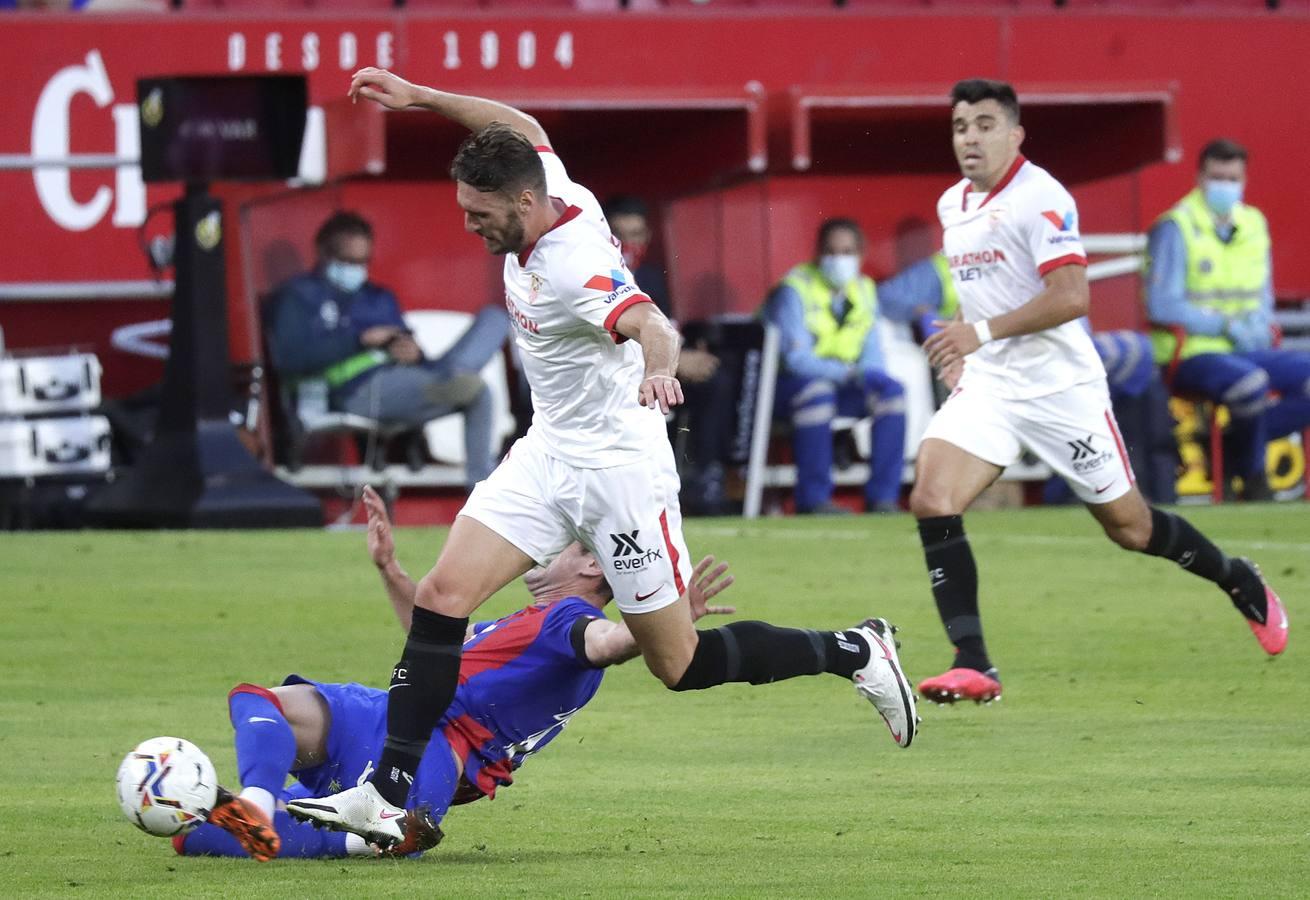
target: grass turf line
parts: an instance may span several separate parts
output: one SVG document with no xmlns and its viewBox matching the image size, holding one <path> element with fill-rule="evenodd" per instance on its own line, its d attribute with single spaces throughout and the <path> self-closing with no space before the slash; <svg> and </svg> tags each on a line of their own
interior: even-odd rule
<svg viewBox="0 0 1310 900">
<path fill-rule="evenodd" d="M 275 683 L 288 672 L 381 685 L 402 643 L 358 532 L 8 534 L 0 542 L 0 835 L 0 882 L 7 896 L 413 896 L 416 887 L 452 895 L 685 896 L 1294 896 L 1306 890 L 1310 671 L 1303 598 L 1310 594 L 1310 511 L 1298 505 L 1185 509 L 1184 514 L 1231 552 L 1253 555 L 1288 602 L 1294 631 L 1286 657 L 1269 662 L 1221 593 L 1168 563 L 1118 551 L 1080 509 L 971 513 L 967 524 L 978 559 L 988 641 L 1007 685 L 1004 702 L 989 708 L 924 706 L 924 729 L 910 751 L 897 750 L 867 704 L 831 676 L 673 696 L 633 663 L 610 672 L 596 700 L 496 800 L 454 809 L 443 845 L 421 862 L 200 860 L 175 857 L 168 842 L 143 836 L 124 821 L 113 798 L 113 770 L 131 745 L 156 733 L 185 735 L 210 753 L 225 784 L 236 780 L 224 695 L 238 680 Z M 745 619 L 838 628 L 877 613 L 902 625 L 904 665 L 915 680 L 945 669 L 950 657 L 929 594 L 911 518 L 691 522 L 686 530 L 694 558 L 710 552 L 731 562 L 740 582 L 725 597 Z M 398 533 L 400 559 L 413 574 L 426 570 L 445 532 L 423 528 Z M 488 613 L 508 613 L 526 597 L 517 585 L 488 602 Z"/>
</svg>

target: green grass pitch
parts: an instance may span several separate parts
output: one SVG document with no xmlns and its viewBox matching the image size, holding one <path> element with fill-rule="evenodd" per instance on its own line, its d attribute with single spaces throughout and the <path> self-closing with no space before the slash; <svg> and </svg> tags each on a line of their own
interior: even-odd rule
<svg viewBox="0 0 1310 900">
<path fill-rule="evenodd" d="M 758 688 L 734 685 L 693 695 L 669 694 L 635 662 L 610 672 L 597 698 L 496 800 L 459 808 L 448 817 L 446 843 L 420 862 L 185 860 L 123 820 L 112 793 L 119 758 L 139 740 L 162 733 L 190 737 L 210 754 L 224 782 L 236 781 L 224 695 L 236 681 L 276 683 L 291 670 L 329 680 L 384 681 L 402 642 L 358 532 L 5 534 L 0 540 L 0 888 L 5 896 L 122 897 L 723 896 L 756 897 L 1290 897 L 1310 894 L 1310 507 L 1293 505 L 1190 509 L 1184 513 L 1227 549 L 1259 560 L 1289 606 L 1293 635 L 1285 658 L 1269 661 L 1220 592 L 1168 563 L 1116 550 L 1081 509 L 973 513 L 967 522 L 979 564 L 987 637 L 1006 684 L 1005 702 L 988 707 L 922 708 L 923 728 L 910 751 L 896 749 L 875 713 L 842 682 L 827 675 Z M 876 612 L 902 625 L 902 660 L 914 680 L 938 673 L 949 661 L 910 517 L 834 520 L 696 521 L 686 531 L 695 557 L 711 552 L 732 562 L 739 581 L 725 597 L 745 617 L 813 627 L 844 626 Z M 443 530 L 400 531 L 400 558 L 417 575 L 436 557 Z M 487 605 L 497 615 L 518 607 L 527 595 L 515 585 Z"/>
</svg>

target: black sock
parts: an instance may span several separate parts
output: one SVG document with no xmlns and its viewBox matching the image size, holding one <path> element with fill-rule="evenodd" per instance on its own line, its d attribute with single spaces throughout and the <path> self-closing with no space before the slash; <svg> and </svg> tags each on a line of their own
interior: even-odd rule
<svg viewBox="0 0 1310 900">
<path fill-rule="evenodd" d="M 1229 557 L 1186 520 L 1172 513 L 1152 507 L 1152 533 L 1144 554 L 1170 559 L 1189 572 L 1219 585 L 1230 597 L 1235 607 L 1248 619 L 1264 623 L 1267 610 L 1264 588 L 1251 566 L 1242 560 Z"/>
<path fill-rule="evenodd" d="M 452 618 L 416 606 L 402 659 L 395 665 L 388 694 L 387 717 L 387 736 L 371 781 L 386 801 L 394 806 L 403 807 L 433 729 L 452 701 L 457 687 L 462 646 L 468 622 L 467 618 Z"/>
<path fill-rule="evenodd" d="M 856 671 L 868 664 L 872 652 L 867 640 L 857 633 L 853 634 L 847 631 L 826 631 L 818 633 L 824 642 L 827 653 L 825 671 L 848 679 L 853 677 Z"/>
<path fill-rule="evenodd" d="M 844 632 L 824 632 L 776 627 L 763 622 L 745 621 L 699 632 L 699 641 L 691 662 L 679 683 L 673 689 L 679 691 L 703 689 L 730 682 L 746 682 L 758 685 L 800 676 L 830 672 L 848 678 L 869 660 L 869 648 L 862 638 L 849 636 Z"/>
<path fill-rule="evenodd" d="M 962 517 L 957 515 L 919 519 L 918 526 L 935 601 L 948 637 L 957 649 L 954 666 L 986 671 L 992 667 L 984 643 L 978 604 L 978 582 L 976 565 L 963 526 Z"/>
</svg>

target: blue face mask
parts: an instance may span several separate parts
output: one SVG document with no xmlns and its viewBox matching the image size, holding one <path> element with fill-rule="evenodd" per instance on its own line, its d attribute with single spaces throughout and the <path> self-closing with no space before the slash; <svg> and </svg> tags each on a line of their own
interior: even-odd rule
<svg viewBox="0 0 1310 900">
<path fill-rule="evenodd" d="M 1204 196 L 1207 204 L 1216 215 L 1223 216 L 1228 216 L 1236 204 L 1242 201 L 1244 187 L 1244 183 L 1239 181 L 1205 180 L 1203 188 Z"/>
<path fill-rule="evenodd" d="M 368 268 L 365 264 L 351 263 L 333 259 L 324 266 L 324 277 L 337 288 L 345 293 L 352 294 L 361 288 L 367 280 L 368 274 Z"/>
<path fill-rule="evenodd" d="M 830 285 L 838 289 L 844 288 L 860 274 L 860 256 L 853 254 L 825 254 L 820 257 L 818 261 L 821 272 Z"/>
</svg>

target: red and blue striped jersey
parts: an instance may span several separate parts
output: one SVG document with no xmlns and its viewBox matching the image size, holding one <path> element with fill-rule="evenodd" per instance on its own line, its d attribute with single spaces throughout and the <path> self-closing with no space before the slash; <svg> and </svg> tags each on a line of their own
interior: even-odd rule
<svg viewBox="0 0 1310 900">
<path fill-rule="evenodd" d="M 595 695 L 604 672 L 590 663 L 575 646 L 572 632 L 579 622 L 604 617 L 599 609 L 575 596 L 558 601 L 534 604 L 501 619 L 475 626 L 475 635 L 464 644 L 459 684 L 454 700 L 438 727 L 464 764 L 464 779 L 491 797 L 498 786 L 511 784 L 514 769 L 557 736 L 573 715 Z"/>
</svg>

